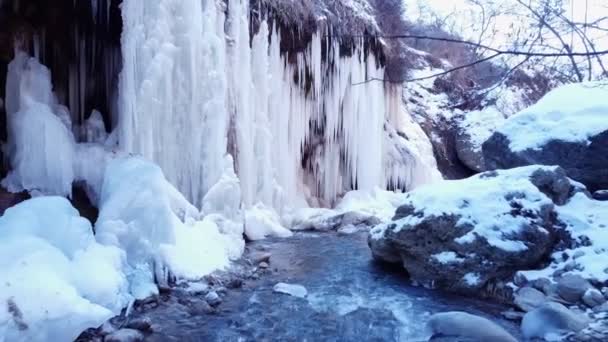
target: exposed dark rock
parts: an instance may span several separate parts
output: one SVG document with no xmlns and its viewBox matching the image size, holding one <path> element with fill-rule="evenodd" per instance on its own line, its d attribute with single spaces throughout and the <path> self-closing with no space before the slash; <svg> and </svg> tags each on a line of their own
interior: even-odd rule
<svg viewBox="0 0 608 342">
<path fill-rule="evenodd" d="M 608 130 L 589 138 L 589 142 L 569 142 L 557 140 L 552 140 L 537 149 L 528 149 L 521 151 L 512 151 L 509 146 L 509 138 L 498 132 L 494 133 L 483 145 L 483 153 L 488 169 L 505 169 L 528 165 L 542 164 L 547 165 L 559 165 L 564 169 L 569 177 L 586 185 L 590 191 L 608 188 Z"/>
<path fill-rule="evenodd" d="M 26 192 L 15 193 L 11 193 L 0 187 L 0 215 L 3 215 L 5 211 L 9 208 L 14 206 L 30 198 L 30 195 Z"/>
<path fill-rule="evenodd" d="M 608 201 L 608 190 L 598 190 L 593 193 L 593 197 L 595 200 L 604 201 Z"/>
<path fill-rule="evenodd" d="M 124 327 L 130 329 L 132 329 L 144 332 L 151 332 L 152 330 L 152 324 L 151 320 L 147 317 L 140 317 L 142 318 L 137 318 L 129 320 L 125 325 Z"/>
</svg>

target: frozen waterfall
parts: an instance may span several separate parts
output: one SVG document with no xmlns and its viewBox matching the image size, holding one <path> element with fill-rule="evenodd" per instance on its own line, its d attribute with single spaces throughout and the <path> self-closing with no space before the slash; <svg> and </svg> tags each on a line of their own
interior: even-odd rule
<svg viewBox="0 0 608 342">
<path fill-rule="evenodd" d="M 211 0 L 166 0 L 151 2 L 125 0 L 123 4 L 124 29 L 122 43 L 124 64 L 120 80 L 119 127 L 120 146 L 129 152 L 138 153 L 160 165 L 169 180 L 190 200 L 199 207 L 205 193 L 221 177 L 225 153 L 234 153 L 237 174 L 240 178 L 244 205 L 249 206 L 261 202 L 280 211 L 286 206 L 331 206 L 345 192 L 354 189 L 371 190 L 375 187 L 397 186 L 408 189 L 438 177 L 427 138 L 403 109 L 399 87 L 376 82 L 356 84 L 371 78 L 383 78 L 384 69 L 361 41 L 348 56 L 340 53 L 340 42 L 325 38 L 322 25 L 306 49 L 290 60 L 281 52 L 280 30 L 263 20 L 251 40 L 248 0 L 230 1 L 228 7 Z M 404 139 L 395 133 L 405 127 L 409 139 Z"/>
</svg>

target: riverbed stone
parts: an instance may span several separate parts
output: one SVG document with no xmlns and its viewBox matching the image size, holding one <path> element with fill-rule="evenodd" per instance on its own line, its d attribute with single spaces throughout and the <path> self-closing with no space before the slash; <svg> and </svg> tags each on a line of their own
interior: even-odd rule
<svg viewBox="0 0 608 342">
<path fill-rule="evenodd" d="M 125 328 L 137 330 L 144 332 L 151 332 L 152 330 L 152 323 L 150 318 L 146 317 L 138 317 L 140 318 L 135 318 L 130 320 L 125 324 Z"/>
<path fill-rule="evenodd" d="M 586 291 L 591 288 L 591 284 L 585 279 L 582 276 L 573 274 L 564 274 L 558 281 L 557 286 L 558 294 L 565 300 L 572 303 L 575 303 L 581 300 Z"/>
<path fill-rule="evenodd" d="M 133 329 L 120 329 L 105 336 L 104 341 L 107 342 L 139 342 L 144 340 L 144 335 L 140 331 Z"/>
<path fill-rule="evenodd" d="M 516 292 L 514 296 L 514 304 L 523 311 L 528 312 L 533 310 L 543 305 L 547 300 L 547 298 L 544 293 L 534 288 L 530 287 L 523 287 Z"/>
<path fill-rule="evenodd" d="M 561 304 L 553 302 L 547 302 L 540 307 L 527 313 L 523 318 L 521 326 L 524 337 L 528 339 L 537 338 L 543 338 L 547 334 L 556 333 L 579 332 L 588 326 L 590 320 L 585 316 L 575 312 Z"/>
<path fill-rule="evenodd" d="M 307 289 L 303 286 L 298 284 L 278 283 L 273 287 L 273 291 L 279 293 L 285 294 L 296 297 L 300 298 L 304 298 L 307 297 L 308 293 Z"/>
<path fill-rule="evenodd" d="M 213 307 L 218 306 L 220 303 L 221 305 L 222 300 L 221 298 L 216 291 L 210 291 L 205 297 L 206 302 Z"/>
<path fill-rule="evenodd" d="M 450 312 L 439 313 L 431 316 L 428 325 L 434 337 L 457 337 L 459 341 L 463 339 L 466 341 L 476 341 L 480 342 L 484 341 L 503 342 L 517 342 L 517 340 L 503 328 L 497 324 L 485 318 L 464 312 L 454 311 Z"/>
<path fill-rule="evenodd" d="M 593 308 L 600 305 L 605 303 L 607 301 L 606 300 L 602 293 L 598 290 L 594 288 L 589 288 L 584 294 L 582 298 L 582 300 L 585 304 L 591 308 Z"/>
</svg>

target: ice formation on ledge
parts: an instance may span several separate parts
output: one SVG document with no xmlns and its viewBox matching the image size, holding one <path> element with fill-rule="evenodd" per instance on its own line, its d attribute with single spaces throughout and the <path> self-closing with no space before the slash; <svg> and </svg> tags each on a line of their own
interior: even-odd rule
<svg viewBox="0 0 608 342">
<path fill-rule="evenodd" d="M 61 108 L 57 104 L 52 89 L 50 71 L 35 59 L 28 56 L 22 52 L 17 51 L 15 59 L 9 64 L 7 79 L 7 99 L 6 103 L 8 130 L 8 153 L 12 167 L 10 174 L 3 180 L 2 185 L 14 192 L 25 190 L 54 195 L 71 196 L 73 179 L 74 141 L 70 128 L 66 126 L 60 117 L 52 111 L 56 110 L 61 116 Z"/>
<path fill-rule="evenodd" d="M 159 167 L 141 158 L 131 157 L 127 158 L 117 158 L 109 162 L 106 170 L 101 194 L 99 218 L 95 226 L 97 239 L 100 243 L 119 247 L 126 252 L 128 266 L 126 271 L 131 293 L 138 299 L 157 293 L 156 282 L 165 282 L 169 273 L 181 279 L 198 279 L 216 270 L 228 266 L 229 260 L 240 255 L 242 251 L 242 227 L 239 235 L 224 234 L 216 222 L 208 217 L 199 222 L 199 212 L 165 178 Z"/>
<path fill-rule="evenodd" d="M 322 28 L 315 34 L 306 50 L 288 57 L 282 53 L 279 29 L 262 20 L 256 33 L 251 39 L 248 0 L 229 1 L 227 11 L 214 1 L 150 2 L 127 0 L 123 4 L 124 29 L 123 38 L 124 67 L 120 84 L 120 144 L 126 151 L 138 153 L 160 165 L 169 180 L 195 205 L 200 206 L 205 194 L 221 176 L 223 155 L 230 151 L 235 157 L 235 165 L 240 181 L 244 206 L 249 207 L 261 202 L 282 212 L 286 206 L 299 207 L 310 205 L 332 206 L 345 192 L 353 189 L 372 190 L 377 186 L 409 189 L 438 177 L 429 140 L 403 110 L 400 89 L 380 82 L 362 82 L 371 78 L 384 78 L 384 68 L 362 40 L 350 54 L 341 53 L 340 42 L 325 38 Z"/>
</svg>

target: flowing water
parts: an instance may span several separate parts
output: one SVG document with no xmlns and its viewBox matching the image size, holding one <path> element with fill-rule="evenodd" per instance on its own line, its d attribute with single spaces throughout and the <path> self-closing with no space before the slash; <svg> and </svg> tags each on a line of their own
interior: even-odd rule
<svg viewBox="0 0 608 342">
<path fill-rule="evenodd" d="M 272 252 L 270 265 L 273 272 L 255 281 L 249 281 L 240 289 L 229 291 L 216 314 L 193 316 L 170 306 L 163 306 L 146 313 L 155 323 L 155 331 L 148 339 L 154 341 L 412 341 L 428 341 L 429 335 L 425 330 L 426 321 L 433 313 L 458 310 L 484 316 L 500 324 L 517 337 L 518 329 L 514 323 L 498 318 L 505 308 L 470 299 L 452 296 L 410 285 L 401 270 L 388 268 L 373 261 L 366 240 L 366 234 L 359 233 L 343 236 L 333 233 L 317 234 L 300 234 L 288 239 L 267 240 L 250 244 L 250 249 Z M 279 282 L 301 284 L 307 288 L 308 296 L 304 299 L 273 292 L 273 286 Z"/>
</svg>

